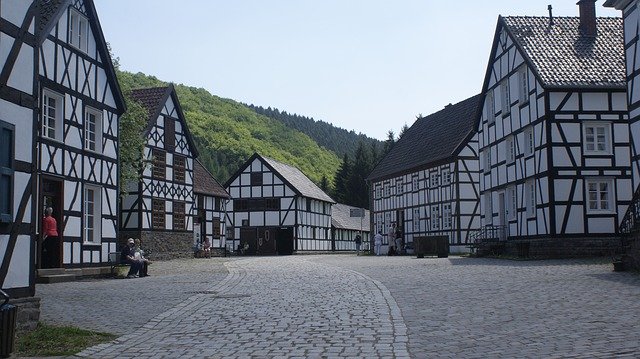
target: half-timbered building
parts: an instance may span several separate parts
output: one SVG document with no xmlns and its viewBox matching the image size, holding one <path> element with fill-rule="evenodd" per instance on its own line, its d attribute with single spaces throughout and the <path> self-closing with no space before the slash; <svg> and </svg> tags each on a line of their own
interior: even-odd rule
<svg viewBox="0 0 640 359">
<path fill-rule="evenodd" d="M 370 211 L 365 209 L 337 203 L 332 206 L 331 221 L 331 225 L 332 251 L 356 251 L 355 239 L 357 235 L 361 235 L 362 243 L 361 250 L 368 251 L 372 248 L 371 244 L 370 229 Z M 355 216 L 351 216 L 353 210 L 357 212 L 363 211 L 365 215 L 361 217 Z"/>
<path fill-rule="evenodd" d="M 141 181 L 128 185 L 129 192 L 122 202 L 122 217 L 121 238 L 133 237 L 140 238 L 144 249 L 157 259 L 165 258 L 184 257 L 192 255 L 193 239 L 193 227 L 195 214 L 194 175 L 194 161 L 198 154 L 184 116 L 173 85 L 162 87 L 132 90 L 132 99 L 138 102 L 146 108 L 149 114 L 148 124 L 144 133 L 146 140 L 144 155 L 150 165 L 143 169 Z"/>
<path fill-rule="evenodd" d="M 331 219 L 333 200 L 298 169 L 294 167 L 256 153 L 249 158 L 227 182 L 225 186 L 232 198 L 228 206 L 226 219 L 228 248 L 232 250 L 239 248 L 247 248 L 248 253 L 267 254 L 290 254 L 296 251 L 330 251 L 332 247 L 331 232 Z"/>
<path fill-rule="evenodd" d="M 393 224 L 397 225 L 403 234 L 405 243 L 410 244 L 417 236 L 442 235 L 449 236 L 452 252 L 463 252 L 467 249 L 465 245 L 469 232 L 477 229 L 480 224 L 478 203 L 479 197 L 478 146 L 475 125 L 475 121 L 480 105 L 480 96 L 476 95 L 428 116 L 419 119 L 410 127 L 369 175 L 372 208 L 371 227 L 374 233 L 380 232 L 384 236 L 383 245 L 388 245 L 388 228 Z"/>
<path fill-rule="evenodd" d="M 194 236 L 196 245 L 202 245 L 207 238 L 212 248 L 225 249 L 226 226 L 225 221 L 226 205 L 230 197 L 224 188 L 204 166 L 197 158 L 194 162 L 194 188 L 195 204 Z"/>
<path fill-rule="evenodd" d="M 480 181 L 482 223 L 501 239 L 544 239 L 559 242 L 568 239 L 571 243 L 569 251 L 589 250 L 589 246 L 598 247 L 594 241 L 606 246 L 618 232 L 618 226 L 631 198 L 632 178 L 624 64 L 624 50 L 622 20 L 618 18 L 596 18 L 594 0 L 580 0 L 580 17 L 499 17 L 483 87 L 483 110 L 478 117 L 481 174 Z"/>
<path fill-rule="evenodd" d="M 53 268 L 97 266 L 108 261 L 108 252 L 115 249 L 118 221 L 116 214 L 118 183 L 117 159 L 118 153 L 118 120 L 125 106 L 92 0 L 71 0 L 31 1 L 8 0 L 0 2 L 0 56 L 2 67 L 0 78 L 0 130 L 2 138 L 0 150 L 0 234 L 2 261 L 0 272 L 2 287 L 17 296 L 33 294 L 35 275 L 33 268 L 43 268 L 44 263 Z M 59 241 L 48 252 L 43 250 L 39 235 L 40 223 L 46 207 L 52 207 L 58 225 Z"/>
</svg>

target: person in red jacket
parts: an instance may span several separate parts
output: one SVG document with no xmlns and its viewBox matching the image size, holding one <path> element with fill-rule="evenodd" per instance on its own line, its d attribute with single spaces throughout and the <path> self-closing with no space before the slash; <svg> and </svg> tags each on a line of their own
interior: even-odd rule
<svg viewBox="0 0 640 359">
<path fill-rule="evenodd" d="M 51 207 L 47 207 L 45 211 L 45 216 L 42 221 L 43 249 L 44 254 L 42 262 L 44 268 L 51 268 L 59 266 L 59 253 L 57 253 L 58 245 L 58 239 L 59 235 L 57 229 L 57 221 L 52 215 L 53 210 Z"/>
</svg>

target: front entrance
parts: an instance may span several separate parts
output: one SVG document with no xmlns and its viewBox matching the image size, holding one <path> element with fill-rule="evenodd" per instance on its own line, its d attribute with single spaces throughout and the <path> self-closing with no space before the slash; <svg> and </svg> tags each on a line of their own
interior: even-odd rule
<svg viewBox="0 0 640 359">
<path fill-rule="evenodd" d="M 294 246 L 294 228 L 290 227 L 277 228 L 277 235 L 276 239 L 277 253 L 280 255 L 289 255 L 293 254 Z"/>
<path fill-rule="evenodd" d="M 258 242 L 257 241 L 257 228 L 240 228 L 240 248 L 244 248 L 244 255 L 253 255 L 257 253 Z"/>
<path fill-rule="evenodd" d="M 38 262 L 39 268 L 58 268 L 62 267 L 62 250 L 63 228 L 63 181 L 51 178 L 43 177 L 41 183 L 39 214 L 41 221 L 44 217 L 46 208 L 51 207 L 53 210 L 52 216 L 56 221 L 57 224 L 58 238 L 49 238 L 43 241 L 42 228 L 42 223 L 39 223 L 40 229 L 39 233 L 38 248 L 39 257 Z"/>
</svg>

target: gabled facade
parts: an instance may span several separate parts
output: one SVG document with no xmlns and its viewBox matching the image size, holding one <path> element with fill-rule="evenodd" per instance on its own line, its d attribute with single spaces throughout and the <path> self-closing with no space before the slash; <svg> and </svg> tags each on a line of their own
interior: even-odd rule
<svg viewBox="0 0 640 359">
<path fill-rule="evenodd" d="M 442 110 L 418 120 L 411 126 L 379 163 L 368 177 L 370 183 L 372 208 L 371 227 L 373 233 L 379 232 L 384 236 L 383 245 L 389 245 L 388 230 L 393 223 L 399 226 L 403 234 L 405 243 L 412 244 L 415 237 L 434 235 L 448 235 L 452 252 L 464 252 L 469 233 L 479 227 L 478 146 L 475 128 L 475 118 L 479 110 L 480 96 L 476 95 L 457 104 L 449 105 Z"/>
<path fill-rule="evenodd" d="M 194 162 L 194 186 L 195 204 L 194 236 L 196 244 L 203 243 L 206 238 L 213 248 L 226 248 L 226 229 L 225 220 L 226 206 L 230 196 L 224 188 L 203 165 L 197 158 Z"/>
<path fill-rule="evenodd" d="M 33 295 L 35 275 L 33 268 L 41 268 L 45 254 L 54 256 L 53 267 L 74 267 L 100 265 L 108 260 L 107 254 L 115 245 L 117 229 L 117 190 L 118 120 L 125 107 L 92 0 L 58 0 L 44 1 L 8 0 L 0 2 L 0 34 L 3 44 L 0 48 L 1 70 L 0 77 L 0 128 L 2 139 L 0 149 L 0 254 L 2 261 L 0 276 L 1 286 L 14 296 Z M 61 240 L 54 253 L 43 253 L 39 233 L 44 207 L 53 207 Z"/>
<path fill-rule="evenodd" d="M 364 209 L 337 203 L 332 206 L 331 225 L 332 251 L 356 251 L 355 238 L 359 233 L 362 239 L 361 251 L 368 251 L 372 248 L 371 244 L 370 229 L 370 211 Z M 351 217 L 351 210 L 360 211 L 364 211 L 364 217 Z"/>
<path fill-rule="evenodd" d="M 335 202 L 300 171 L 296 168 L 260 155 L 256 153 L 248 159 L 224 186 L 232 198 L 227 208 L 226 222 L 227 230 L 227 248 L 233 250 L 248 245 L 248 252 L 260 254 L 290 254 L 296 251 L 328 251 L 332 249 L 331 230 L 331 220 L 332 206 Z"/>
<path fill-rule="evenodd" d="M 141 182 L 129 184 L 129 193 L 122 202 L 122 217 L 121 238 L 133 237 L 140 238 L 146 251 L 150 252 L 153 258 L 159 259 L 163 258 L 186 257 L 192 255 L 194 219 L 196 215 L 194 187 L 194 162 L 198 155 L 173 85 L 165 87 L 132 90 L 132 98 L 143 105 L 148 111 L 150 118 L 144 134 L 147 142 L 143 153 L 150 166 L 144 167 Z"/>
<path fill-rule="evenodd" d="M 581 17 L 499 17 L 483 88 L 483 107 L 478 123 L 481 174 L 480 181 L 482 225 L 495 228 L 500 239 L 613 238 L 631 198 L 631 165 L 621 18 L 595 18 L 594 0 L 579 1 Z"/>
</svg>

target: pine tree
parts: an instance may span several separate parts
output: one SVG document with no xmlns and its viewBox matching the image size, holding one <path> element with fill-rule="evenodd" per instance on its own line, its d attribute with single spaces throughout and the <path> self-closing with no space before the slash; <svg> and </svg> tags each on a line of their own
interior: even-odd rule
<svg viewBox="0 0 640 359">
<path fill-rule="evenodd" d="M 348 203 L 348 189 L 347 185 L 351 174 L 351 166 L 349 157 L 346 153 L 343 157 L 343 161 L 341 165 L 336 173 L 334 181 L 334 199 L 341 203 Z"/>
<path fill-rule="evenodd" d="M 321 180 L 320 187 L 326 194 L 328 191 L 329 187 L 328 180 L 326 176 L 327 175 L 323 175 L 322 179 Z"/>
<path fill-rule="evenodd" d="M 398 136 L 398 140 L 404 135 L 409 128 L 407 124 L 405 123 L 401 129 L 399 134 Z"/>
<path fill-rule="evenodd" d="M 368 151 L 365 149 L 364 142 L 361 141 L 358 146 L 350 178 L 348 183 L 349 197 L 347 204 L 358 207 L 369 208 L 368 191 L 366 183 L 366 179 L 370 172 L 371 168 L 371 163 Z"/>
<path fill-rule="evenodd" d="M 392 129 L 387 132 L 387 140 L 384 142 L 383 153 L 381 157 L 384 157 L 390 151 L 393 146 L 395 142 L 395 134 Z"/>
</svg>

